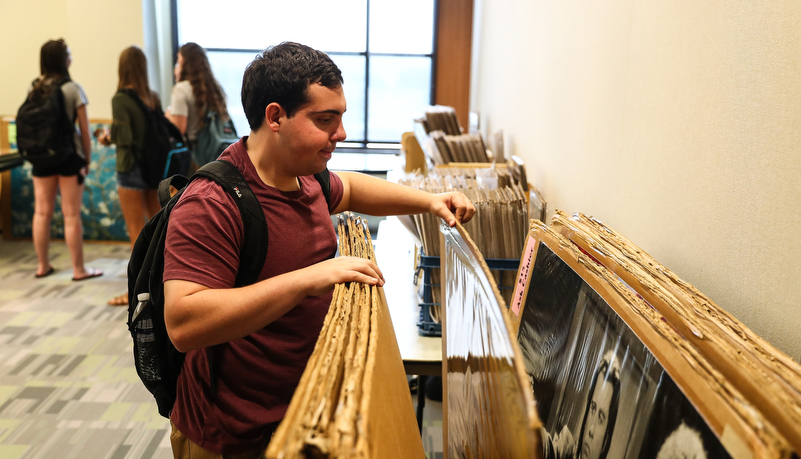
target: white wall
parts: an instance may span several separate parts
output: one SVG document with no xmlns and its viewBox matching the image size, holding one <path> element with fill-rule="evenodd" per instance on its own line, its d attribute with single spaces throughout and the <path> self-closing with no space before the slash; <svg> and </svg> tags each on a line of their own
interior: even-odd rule
<svg viewBox="0 0 801 459">
<path fill-rule="evenodd" d="M 517 154 L 525 160 L 530 181 L 542 191 L 551 208 L 594 216 L 636 243 L 791 357 L 801 359 L 801 124 L 801 1 L 749 2 L 666 0 L 552 1 L 534 0 L 476 0 L 473 79 L 471 110 L 481 112 L 484 133 L 505 130 L 507 154 Z"/>
<path fill-rule="evenodd" d="M 143 46 L 142 0 L 40 0 L 0 1 L 0 54 L 3 64 L 0 79 L 0 115 L 15 115 L 25 98 L 27 89 L 33 79 L 39 75 L 39 55 L 41 46 L 50 38 L 64 38 L 71 49 L 73 61 L 70 71 L 72 78 L 83 86 L 89 99 L 88 114 L 92 119 L 111 119 L 111 99 L 116 90 L 118 57 L 121 51 L 131 45 Z"/>
</svg>

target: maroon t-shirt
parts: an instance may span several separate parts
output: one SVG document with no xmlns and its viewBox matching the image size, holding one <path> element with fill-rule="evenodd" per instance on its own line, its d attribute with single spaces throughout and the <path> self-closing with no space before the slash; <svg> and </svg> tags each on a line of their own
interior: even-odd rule
<svg viewBox="0 0 801 459">
<path fill-rule="evenodd" d="M 188 351 L 178 383 L 177 396 L 171 418 L 180 432 L 202 447 L 216 453 L 237 453 L 255 448 L 263 436 L 266 425 L 282 419 L 318 337 L 332 297 L 331 293 L 318 297 L 308 297 L 276 321 L 249 336 L 214 347 L 216 364 L 217 396 L 210 398 L 209 372 L 206 349 Z M 164 280 L 185 280 L 216 289 L 234 287 L 243 237 L 243 226 L 236 203 L 220 186 L 208 179 L 199 179 L 192 182 L 172 211 L 166 239 Z M 329 212 L 341 202 L 343 192 L 342 181 L 331 173 L 331 206 L 329 210 L 319 184 L 313 176 L 299 177 L 301 190 L 284 192 L 265 184 L 259 177 L 246 151 L 244 137 L 220 156 L 237 166 L 261 203 L 267 221 L 269 238 L 266 262 L 258 280 L 263 280 L 326 260 L 335 253 L 337 242 Z"/>
</svg>

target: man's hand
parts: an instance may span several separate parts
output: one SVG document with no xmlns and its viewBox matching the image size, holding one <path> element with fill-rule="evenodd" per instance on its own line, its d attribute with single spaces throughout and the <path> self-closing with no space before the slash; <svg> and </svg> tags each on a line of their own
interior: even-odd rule
<svg viewBox="0 0 801 459">
<path fill-rule="evenodd" d="M 448 192 L 434 195 L 434 201 L 431 206 L 430 212 L 439 217 L 445 220 L 450 227 L 454 227 L 457 221 L 464 223 L 468 222 L 474 215 L 476 211 L 475 207 L 471 201 L 463 194 L 459 192 Z"/>
<path fill-rule="evenodd" d="M 381 272 L 377 265 L 369 260 L 356 257 L 342 256 L 318 263 L 301 270 L 310 282 L 306 291 L 307 296 L 319 296 L 332 290 L 335 284 L 354 281 L 372 285 L 383 286 L 385 281 Z"/>
</svg>

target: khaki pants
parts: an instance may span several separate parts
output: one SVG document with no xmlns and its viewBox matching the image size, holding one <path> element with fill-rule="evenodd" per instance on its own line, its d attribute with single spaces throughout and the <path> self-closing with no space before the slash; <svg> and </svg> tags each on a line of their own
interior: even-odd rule
<svg viewBox="0 0 801 459">
<path fill-rule="evenodd" d="M 219 454 L 211 452 L 201 447 L 184 436 L 176 427 L 171 420 L 170 422 L 172 430 L 170 438 L 174 459 L 266 459 L 265 452 L 269 441 L 269 437 L 265 440 L 264 444 L 254 450 L 248 452 L 233 454 Z"/>
</svg>

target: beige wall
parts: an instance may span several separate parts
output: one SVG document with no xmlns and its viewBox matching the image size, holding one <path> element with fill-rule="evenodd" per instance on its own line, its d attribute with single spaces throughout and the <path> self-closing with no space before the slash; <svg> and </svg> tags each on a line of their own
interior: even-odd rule
<svg viewBox="0 0 801 459">
<path fill-rule="evenodd" d="M 3 65 L 0 92 L 0 114 L 15 114 L 25 97 L 28 85 L 39 73 L 39 54 L 42 44 L 52 38 L 64 38 L 71 49 L 73 61 L 70 71 L 72 78 L 83 86 L 90 101 L 88 111 L 91 118 L 111 118 L 110 100 L 116 90 L 118 56 L 123 49 L 133 44 L 143 46 L 142 0 L 26 0 L 22 1 L 0 1 L 0 53 Z"/>
<path fill-rule="evenodd" d="M 610 0 L 605 2 L 521 0 L 475 0 L 474 63 L 471 109 L 481 113 L 484 133 L 505 130 L 507 152 L 524 158 L 530 180 L 542 191 L 551 208 L 595 216 L 630 239 L 720 304 L 759 334 L 798 361 L 801 357 L 801 136 L 801 3 L 796 0 L 768 2 Z"/>
</svg>

